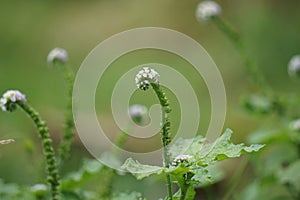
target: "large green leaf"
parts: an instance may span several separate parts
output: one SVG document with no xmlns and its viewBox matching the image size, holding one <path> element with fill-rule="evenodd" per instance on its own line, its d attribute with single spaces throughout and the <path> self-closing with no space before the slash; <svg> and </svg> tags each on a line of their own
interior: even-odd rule
<svg viewBox="0 0 300 200">
<path fill-rule="evenodd" d="M 199 135 L 194 138 L 190 139 L 186 139 L 180 138 L 177 140 L 170 146 L 169 151 L 170 154 L 173 159 L 177 156 L 184 154 L 186 154 L 195 155 L 202 147 L 202 146 L 206 140 L 203 136 Z"/>
<path fill-rule="evenodd" d="M 214 164 L 215 162 L 223 160 L 229 158 L 239 157 L 241 154 L 246 153 L 254 152 L 260 150 L 265 145 L 257 144 L 253 144 L 249 146 L 247 146 L 243 144 L 233 144 L 230 140 L 232 133 L 231 129 L 227 129 L 214 143 L 210 144 L 204 144 L 201 149 L 199 149 L 197 154 L 196 156 L 199 161 L 198 164 L 202 166 L 205 166 Z"/>
<path fill-rule="evenodd" d="M 222 180 L 224 177 L 224 172 L 222 171 L 218 168 L 214 166 L 206 166 L 208 167 L 204 167 L 193 170 L 194 174 L 194 175 L 191 179 L 192 183 L 196 186 L 201 187 L 207 186 Z"/>
<path fill-rule="evenodd" d="M 233 144 L 230 140 L 232 133 L 231 129 L 227 129 L 214 143 L 207 143 L 205 139 L 201 136 L 197 136 L 196 138 L 192 139 L 183 139 L 181 138 L 174 142 L 174 143 L 169 149 L 171 156 L 173 159 L 177 156 L 183 154 L 187 154 L 193 156 L 197 160 L 199 165 L 204 166 L 211 165 L 218 161 L 225 160 L 223 159 L 238 157 L 242 154 L 260 150 L 264 145 L 256 144 L 251 145 L 247 146 L 243 144 Z"/>
<path fill-rule="evenodd" d="M 139 161 L 134 161 L 132 158 L 128 158 L 125 162 L 122 167 L 122 169 L 126 170 L 134 175 L 139 180 L 154 174 L 161 174 L 164 168 L 157 166 L 144 165 L 138 162 Z"/>
</svg>

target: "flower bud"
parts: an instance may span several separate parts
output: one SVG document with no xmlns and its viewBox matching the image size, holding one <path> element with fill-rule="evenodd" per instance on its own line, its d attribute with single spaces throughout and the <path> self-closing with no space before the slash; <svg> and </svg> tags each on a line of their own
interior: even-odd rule
<svg viewBox="0 0 300 200">
<path fill-rule="evenodd" d="M 56 48 L 52 49 L 49 53 L 47 57 L 47 62 L 50 64 L 54 64 L 58 62 L 61 63 L 66 63 L 68 60 L 68 54 L 66 50 L 61 48 Z"/>
<path fill-rule="evenodd" d="M 146 124 L 148 120 L 148 111 L 147 107 L 142 105 L 137 104 L 133 104 L 135 105 L 130 106 L 129 110 L 129 114 L 134 122 L 140 125 Z"/>
<path fill-rule="evenodd" d="M 208 0 L 209 1 L 204 1 L 199 3 L 196 10 L 196 18 L 200 21 L 207 21 L 211 19 L 212 17 L 217 16 L 221 14 L 221 7 L 216 2 Z"/>
<path fill-rule="evenodd" d="M 291 77 L 296 77 L 296 76 L 300 77 L 300 55 L 297 55 L 293 56 L 289 62 L 288 67 L 288 72 Z"/>
</svg>

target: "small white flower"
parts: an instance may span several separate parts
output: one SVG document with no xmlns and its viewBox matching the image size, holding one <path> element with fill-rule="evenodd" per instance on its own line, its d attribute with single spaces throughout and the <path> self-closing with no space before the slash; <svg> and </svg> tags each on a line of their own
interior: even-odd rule
<svg viewBox="0 0 300 200">
<path fill-rule="evenodd" d="M 300 76 L 300 55 L 297 55 L 293 56 L 289 62 L 288 67 L 288 72 L 291 77 Z"/>
<path fill-rule="evenodd" d="M 14 111 L 16 108 L 15 102 L 20 101 L 24 103 L 26 102 L 26 96 L 19 91 L 17 90 L 9 90 L 5 92 L 0 100 L 0 106 L 3 111 Z"/>
<path fill-rule="evenodd" d="M 142 105 L 137 104 L 133 104 L 135 105 L 130 106 L 129 110 L 129 114 L 135 123 L 136 122 L 138 124 L 145 124 L 148 120 L 148 111 L 147 107 Z"/>
<path fill-rule="evenodd" d="M 296 131 L 300 131 L 300 119 L 299 119 L 292 121 L 290 124 L 290 126 L 291 130 Z"/>
<path fill-rule="evenodd" d="M 181 163 L 189 163 L 193 157 L 189 155 L 180 155 L 176 157 L 175 158 L 171 164 L 171 165 L 176 166 Z"/>
<path fill-rule="evenodd" d="M 61 48 L 54 48 L 54 49 L 50 51 L 47 57 L 47 62 L 51 64 L 52 64 L 58 61 L 62 63 L 66 63 L 68 60 L 68 54 L 66 50 Z"/>
<path fill-rule="evenodd" d="M 135 82 L 137 86 L 137 87 L 143 90 L 147 90 L 149 87 L 151 83 L 159 83 L 158 79 L 160 75 L 159 75 L 157 71 L 148 67 L 143 67 L 143 69 L 139 71 L 135 78 Z"/>
<path fill-rule="evenodd" d="M 209 1 L 204 1 L 199 3 L 196 10 L 196 17 L 199 21 L 204 20 L 202 21 L 207 21 L 212 17 L 220 15 L 222 10 L 221 9 L 220 5 L 213 1 L 207 0 Z"/>
</svg>

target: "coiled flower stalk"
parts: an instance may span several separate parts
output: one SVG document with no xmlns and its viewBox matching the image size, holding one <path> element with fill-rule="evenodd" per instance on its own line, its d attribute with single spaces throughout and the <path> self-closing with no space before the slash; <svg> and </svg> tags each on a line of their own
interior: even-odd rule
<svg viewBox="0 0 300 200">
<path fill-rule="evenodd" d="M 135 82 L 137 87 L 142 90 L 147 90 L 151 86 L 156 94 L 161 106 L 162 114 L 161 130 L 163 147 L 163 153 L 164 167 L 168 168 L 170 165 L 170 157 L 168 151 L 168 144 L 170 144 L 171 140 L 170 126 L 171 126 L 169 115 L 171 111 L 171 110 L 168 99 L 165 94 L 162 90 L 159 83 L 158 79 L 160 75 L 153 69 L 152 69 L 148 67 L 143 67 L 138 73 L 135 78 Z M 168 173 L 166 176 L 167 181 L 168 197 L 169 200 L 172 200 L 172 189 L 170 176 Z"/>
<path fill-rule="evenodd" d="M 48 175 L 47 180 L 51 187 L 52 200 L 59 200 L 59 177 L 57 165 L 54 150 L 52 146 L 52 140 L 50 137 L 49 130 L 45 121 L 39 116 L 38 112 L 33 109 L 29 104 L 27 104 L 26 98 L 24 94 L 17 90 L 10 90 L 5 92 L 0 100 L 0 106 L 3 111 L 12 112 L 16 110 L 18 106 L 24 110 L 27 114 L 33 121 L 38 131 L 40 137 L 42 141 L 43 151 L 47 166 Z"/>
</svg>

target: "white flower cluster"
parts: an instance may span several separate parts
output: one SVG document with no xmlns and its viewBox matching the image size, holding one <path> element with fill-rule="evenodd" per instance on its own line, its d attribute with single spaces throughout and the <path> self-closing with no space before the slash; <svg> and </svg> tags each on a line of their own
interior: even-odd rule
<svg viewBox="0 0 300 200">
<path fill-rule="evenodd" d="M 213 1 L 207 0 L 209 1 L 204 1 L 199 3 L 196 10 L 196 17 L 199 21 L 204 20 L 202 21 L 207 21 L 212 17 L 220 15 L 222 10 L 220 6 L 220 5 Z"/>
<path fill-rule="evenodd" d="M 54 48 L 54 49 L 50 51 L 47 57 L 47 62 L 51 64 L 52 64 L 58 61 L 62 63 L 66 63 L 68 60 L 68 54 L 66 50 L 61 48 Z"/>
<path fill-rule="evenodd" d="M 293 56 L 289 62 L 288 67 L 288 72 L 291 77 L 300 76 L 300 55 L 297 55 Z"/>
<path fill-rule="evenodd" d="M 175 158 L 172 162 L 171 165 L 176 166 L 177 166 L 181 163 L 186 163 L 190 162 L 193 157 L 189 155 L 180 155 L 176 157 Z"/>
<path fill-rule="evenodd" d="M 129 110 L 129 114 L 135 123 L 136 122 L 137 124 L 141 124 L 141 125 L 146 123 L 148 119 L 148 111 L 147 107 L 142 105 L 137 104 L 133 104 L 135 105 L 130 106 Z"/>
<path fill-rule="evenodd" d="M 142 89 L 143 90 L 147 90 L 149 87 L 151 83 L 158 83 L 158 79 L 160 75 L 159 75 L 157 71 L 148 67 L 143 67 L 143 69 L 139 71 L 135 78 L 135 82 L 138 88 Z"/>
<path fill-rule="evenodd" d="M 14 103 L 18 102 L 16 101 L 26 102 L 26 96 L 19 91 L 17 90 L 9 90 L 5 92 L 0 100 L 0 106 L 3 111 L 13 111 L 16 107 Z"/>
</svg>

